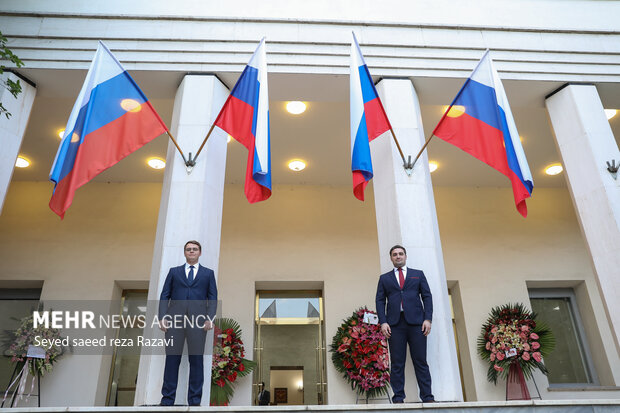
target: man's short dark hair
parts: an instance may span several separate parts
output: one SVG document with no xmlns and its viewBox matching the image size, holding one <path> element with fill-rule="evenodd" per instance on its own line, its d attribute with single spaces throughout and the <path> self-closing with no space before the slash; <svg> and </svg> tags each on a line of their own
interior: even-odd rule
<svg viewBox="0 0 620 413">
<path fill-rule="evenodd" d="M 194 244 L 198 246 L 200 253 L 201 251 L 201 245 L 198 241 L 194 240 L 189 240 L 191 241 L 187 241 L 184 246 L 184 250 L 185 250 L 188 244 Z"/>
<path fill-rule="evenodd" d="M 398 245 L 395 245 L 390 249 L 389 254 L 391 256 L 393 251 L 396 249 L 402 249 L 405 255 L 407 254 L 406 250 L 403 246 L 396 244 Z"/>
</svg>

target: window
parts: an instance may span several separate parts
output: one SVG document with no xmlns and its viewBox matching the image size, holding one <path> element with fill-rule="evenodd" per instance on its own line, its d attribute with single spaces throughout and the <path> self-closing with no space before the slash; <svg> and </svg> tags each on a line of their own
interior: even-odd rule
<svg viewBox="0 0 620 413">
<path fill-rule="evenodd" d="M 2 335 L 0 342 L 0 351 L 2 355 L 0 358 L 0 387 L 3 397 L 15 368 L 15 364 L 10 362 L 10 358 L 4 354 L 14 340 L 14 332 L 19 326 L 22 319 L 31 314 L 37 307 L 41 293 L 41 288 L 0 288 L 0 331 Z"/>
<path fill-rule="evenodd" d="M 531 289 L 529 292 L 532 309 L 537 314 L 537 318 L 545 323 L 552 329 L 556 342 L 555 350 L 543 360 L 549 372 L 548 379 L 551 387 L 560 387 L 570 385 L 581 384 L 598 385 L 598 379 L 593 369 L 593 365 L 576 302 L 574 291 L 570 289 Z"/>
</svg>

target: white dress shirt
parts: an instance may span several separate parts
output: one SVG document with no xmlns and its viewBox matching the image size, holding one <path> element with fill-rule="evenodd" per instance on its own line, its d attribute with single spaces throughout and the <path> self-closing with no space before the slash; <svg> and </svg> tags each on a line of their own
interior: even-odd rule
<svg viewBox="0 0 620 413">
<path fill-rule="evenodd" d="M 394 272 L 396 279 L 398 285 L 400 286 L 400 279 L 399 275 L 398 268 L 394 268 Z M 405 280 L 406 280 L 407 274 L 407 268 L 408 267 L 404 266 L 402 268 L 403 275 Z"/>
<path fill-rule="evenodd" d="M 185 272 L 186 278 L 189 278 L 190 265 L 191 264 L 187 263 L 185 265 Z M 199 266 L 199 263 L 197 263 L 193 265 L 194 269 L 194 279 L 196 278 Z"/>
</svg>

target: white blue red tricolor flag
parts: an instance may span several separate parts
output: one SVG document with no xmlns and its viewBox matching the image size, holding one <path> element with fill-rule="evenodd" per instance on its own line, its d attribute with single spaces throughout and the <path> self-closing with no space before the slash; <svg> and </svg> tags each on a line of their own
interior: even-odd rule
<svg viewBox="0 0 620 413">
<path fill-rule="evenodd" d="M 373 172 L 369 142 L 392 128 L 390 124 L 375 87 L 354 34 L 351 45 L 350 66 L 350 120 L 351 142 L 351 165 L 353 177 L 353 192 L 355 197 L 362 201 L 364 200 L 364 189 L 373 176 Z"/>
<path fill-rule="evenodd" d="M 100 173 L 142 146 L 168 130 L 166 126 L 135 82 L 103 43 L 99 42 L 98 47 L 81 90 L 70 115 L 49 178 L 55 184 L 49 207 L 62 218 L 71 204 L 76 190 Z"/>
<path fill-rule="evenodd" d="M 517 209 L 523 216 L 527 216 L 526 198 L 530 197 L 533 189 L 533 181 L 504 89 L 487 50 L 479 63 L 465 83 L 433 132 L 435 136 L 460 148 L 499 171 L 510 179 Z"/>
<path fill-rule="evenodd" d="M 254 203 L 268 199 L 271 195 L 271 167 L 269 111 L 267 72 L 265 43 L 263 38 L 241 75 L 224 105 L 214 123 L 246 147 L 249 152 L 246 172 L 245 189 L 245 195 L 250 203 Z"/>
</svg>

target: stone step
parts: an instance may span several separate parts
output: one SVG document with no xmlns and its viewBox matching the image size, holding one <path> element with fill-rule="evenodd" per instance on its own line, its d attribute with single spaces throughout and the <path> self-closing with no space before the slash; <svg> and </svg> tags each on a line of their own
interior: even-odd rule
<svg viewBox="0 0 620 413">
<path fill-rule="evenodd" d="M 106 407 L 102 406 L 88 407 L 61 407 L 23 408 L 1 409 L 2 412 L 21 413 L 31 412 L 42 413 L 59 413 L 63 412 L 78 413 L 145 413 L 149 412 L 160 413 L 193 412 L 220 412 L 259 413 L 264 412 L 283 413 L 292 412 L 331 413 L 369 412 L 379 413 L 524 413 L 620 413 L 620 400 L 616 399 L 609 400 L 542 400 L 520 401 L 454 402 L 389 404 L 373 404 L 305 406 L 260 406 L 194 407 L 183 406 L 161 407 L 157 406 L 121 407 Z"/>
</svg>

